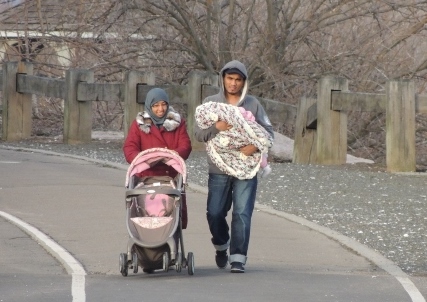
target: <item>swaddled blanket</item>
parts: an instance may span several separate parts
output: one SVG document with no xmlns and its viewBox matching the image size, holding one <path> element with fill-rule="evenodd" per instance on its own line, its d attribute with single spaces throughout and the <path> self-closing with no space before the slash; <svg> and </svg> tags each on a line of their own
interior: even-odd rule
<svg viewBox="0 0 427 302">
<path fill-rule="evenodd" d="M 271 137 L 264 128 L 254 121 L 246 120 L 238 107 L 223 103 L 215 102 L 208 102 L 200 105 L 196 108 L 195 117 L 198 127 L 202 129 L 206 129 L 210 127 L 220 120 L 228 123 L 233 126 L 231 129 L 219 132 L 215 137 L 206 143 L 206 149 L 209 157 L 218 168 L 225 173 L 240 179 L 249 179 L 254 177 L 260 168 L 261 158 L 262 153 L 267 153 L 272 144 Z M 257 147 L 259 151 L 250 156 L 245 155 L 238 149 L 251 144 Z"/>
</svg>

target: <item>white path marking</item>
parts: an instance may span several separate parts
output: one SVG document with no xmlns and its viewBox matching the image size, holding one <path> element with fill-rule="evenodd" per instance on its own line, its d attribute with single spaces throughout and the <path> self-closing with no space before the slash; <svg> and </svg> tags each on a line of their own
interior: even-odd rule
<svg viewBox="0 0 427 302">
<path fill-rule="evenodd" d="M 402 286 L 408 294 L 413 302 L 427 302 L 418 289 L 404 272 L 395 264 L 380 254 L 370 249 L 364 245 L 350 238 L 328 228 L 324 227 L 298 216 L 284 212 L 277 211 L 267 206 L 261 205 L 257 203 L 255 206 L 258 210 L 282 217 L 291 221 L 304 225 L 329 237 L 334 239 L 368 259 L 387 272 L 394 277 Z M 73 158 L 81 159 L 93 162 L 98 162 L 107 163 L 114 167 L 121 169 L 126 170 L 128 166 L 98 160 L 85 157 L 69 155 L 64 155 Z M 20 150 L 28 150 L 34 152 L 64 156 L 63 154 L 35 149 L 27 149 L 23 148 Z M 207 194 L 207 188 L 196 184 L 188 184 L 195 190 Z M 19 148 L 8 147 L 4 149 L 14 150 Z M 83 300 L 75 300 L 75 302 L 85 301 L 85 295 Z M 81 276 L 84 278 L 85 273 Z M 0 215 L 2 215 L 1 210 Z"/>
<path fill-rule="evenodd" d="M 420 291 L 410 279 L 407 274 L 402 271 L 396 264 L 379 253 L 356 241 L 340 233 L 325 227 L 319 225 L 304 218 L 284 212 L 275 210 L 270 207 L 256 203 L 255 208 L 261 211 L 275 215 L 308 227 L 327 236 L 336 240 L 345 246 L 358 253 L 362 256 L 371 261 L 395 278 L 399 282 L 410 297 L 412 302 L 426 302 Z M 194 184 L 189 184 L 190 188 L 205 194 L 208 193 L 207 188 Z"/>
<path fill-rule="evenodd" d="M 395 278 L 399 282 L 410 297 L 412 302 L 426 302 L 425 298 L 423 297 L 421 293 L 415 285 L 410 279 L 407 274 L 402 271 L 396 264 L 379 253 L 360 243 L 359 242 L 326 227 L 321 226 L 315 223 L 298 216 L 291 214 L 274 210 L 267 206 L 256 204 L 256 208 L 262 211 L 283 217 L 289 220 L 306 226 L 327 236 L 336 240 L 367 259 L 371 261 Z"/>
<path fill-rule="evenodd" d="M 73 302 L 86 302 L 85 285 L 85 278 L 86 272 L 80 263 L 66 250 L 50 238 L 48 236 L 29 224 L 14 216 L 5 212 L 0 211 L 0 215 L 17 226 L 40 244 L 61 263 L 72 277 L 72 285 L 71 287 Z"/>
</svg>

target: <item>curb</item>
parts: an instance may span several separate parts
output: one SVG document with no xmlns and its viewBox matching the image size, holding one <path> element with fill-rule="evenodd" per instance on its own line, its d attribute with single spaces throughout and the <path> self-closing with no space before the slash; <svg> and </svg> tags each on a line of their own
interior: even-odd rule
<svg viewBox="0 0 427 302">
<path fill-rule="evenodd" d="M 334 240 L 370 261 L 397 279 L 411 298 L 412 302 L 426 302 L 425 299 L 410 279 L 408 275 L 401 270 L 396 264 L 379 253 L 371 249 L 355 240 L 348 237 L 340 233 L 312 222 L 301 217 L 274 209 L 270 207 L 256 203 L 255 205 L 255 209 L 269 214 L 278 216 L 298 224 L 305 226 L 326 236 Z M 68 154 L 63 154 L 51 151 L 47 151 L 39 149 L 34 149 L 15 147 L 8 147 L 0 146 L 0 149 L 39 153 L 56 156 L 72 158 L 95 163 L 126 171 L 129 166 L 122 164 L 118 164 L 86 157 Z M 188 187 L 200 193 L 207 194 L 208 190 L 207 188 L 196 184 L 190 184 L 189 182 Z"/>
</svg>

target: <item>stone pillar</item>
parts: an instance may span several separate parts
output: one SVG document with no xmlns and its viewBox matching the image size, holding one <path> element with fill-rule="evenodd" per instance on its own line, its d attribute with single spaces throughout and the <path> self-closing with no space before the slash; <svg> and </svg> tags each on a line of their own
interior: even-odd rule
<svg viewBox="0 0 427 302">
<path fill-rule="evenodd" d="M 188 106 L 187 123 L 187 130 L 189 134 L 192 144 L 193 150 L 204 150 L 204 143 L 200 142 L 195 139 L 194 132 L 195 120 L 194 116 L 196 108 L 198 105 L 202 104 L 203 99 L 202 94 L 202 85 L 212 85 L 217 86 L 218 79 L 216 75 L 195 71 L 190 73 L 188 84 L 187 101 Z"/>
<path fill-rule="evenodd" d="M 130 71 L 125 74 L 124 101 L 124 137 L 126 137 L 131 123 L 135 120 L 137 113 L 144 110 L 144 105 L 137 103 L 137 93 L 138 85 L 144 84 L 147 85 L 155 85 L 155 74 L 151 72 L 146 72 Z"/>
<path fill-rule="evenodd" d="M 297 111 L 297 115 L 295 129 L 295 136 L 293 154 L 293 163 L 302 164 L 309 164 L 316 163 L 317 149 L 317 130 L 307 128 L 307 114 L 308 110 L 312 105 L 316 103 L 316 99 L 303 97 L 298 104 Z"/>
<path fill-rule="evenodd" d="M 3 91 L 2 130 L 2 138 L 6 141 L 14 141 L 30 137 L 32 128 L 32 94 L 17 93 L 17 74 L 24 74 L 33 75 L 33 66 L 31 63 L 23 62 L 8 62 L 3 64 Z"/>
<path fill-rule="evenodd" d="M 415 134 L 416 130 L 415 115 L 415 90 L 414 81 L 389 81 L 386 86 L 386 94 L 387 98 L 386 109 L 386 156 L 387 170 L 391 172 L 412 172 L 416 171 L 416 150 Z"/>
<path fill-rule="evenodd" d="M 318 82 L 317 117 L 317 163 L 324 165 L 337 165 L 346 163 L 347 147 L 347 114 L 344 112 L 331 110 L 331 97 L 332 91 L 348 91 L 348 80 L 343 78 L 325 77 Z"/>
<path fill-rule="evenodd" d="M 77 98 L 77 91 L 79 82 L 83 82 L 94 83 L 94 75 L 93 71 L 73 69 L 66 71 L 65 82 L 64 116 L 64 125 L 63 140 L 65 144 L 74 144 L 87 143 L 91 142 L 92 122 L 92 102 L 88 101 L 79 102 Z"/>
</svg>

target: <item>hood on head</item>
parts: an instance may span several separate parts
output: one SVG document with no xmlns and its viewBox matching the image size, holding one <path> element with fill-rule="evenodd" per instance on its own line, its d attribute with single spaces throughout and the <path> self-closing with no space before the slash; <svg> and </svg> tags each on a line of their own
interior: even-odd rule
<svg viewBox="0 0 427 302">
<path fill-rule="evenodd" d="M 225 69 L 223 72 L 223 76 L 225 76 L 225 74 L 237 74 L 241 76 L 245 81 L 246 79 L 246 75 L 237 68 L 228 68 L 230 69 Z"/>
<path fill-rule="evenodd" d="M 225 98 L 225 92 L 224 87 L 223 78 L 226 73 L 235 73 L 239 74 L 243 77 L 245 81 L 244 85 L 242 89 L 242 94 L 240 99 L 237 105 L 239 105 L 246 95 L 247 94 L 248 86 L 248 76 L 246 68 L 244 64 L 237 60 L 233 60 L 225 64 L 223 68 L 221 69 L 220 74 L 220 87 L 221 91 Z"/>
</svg>

